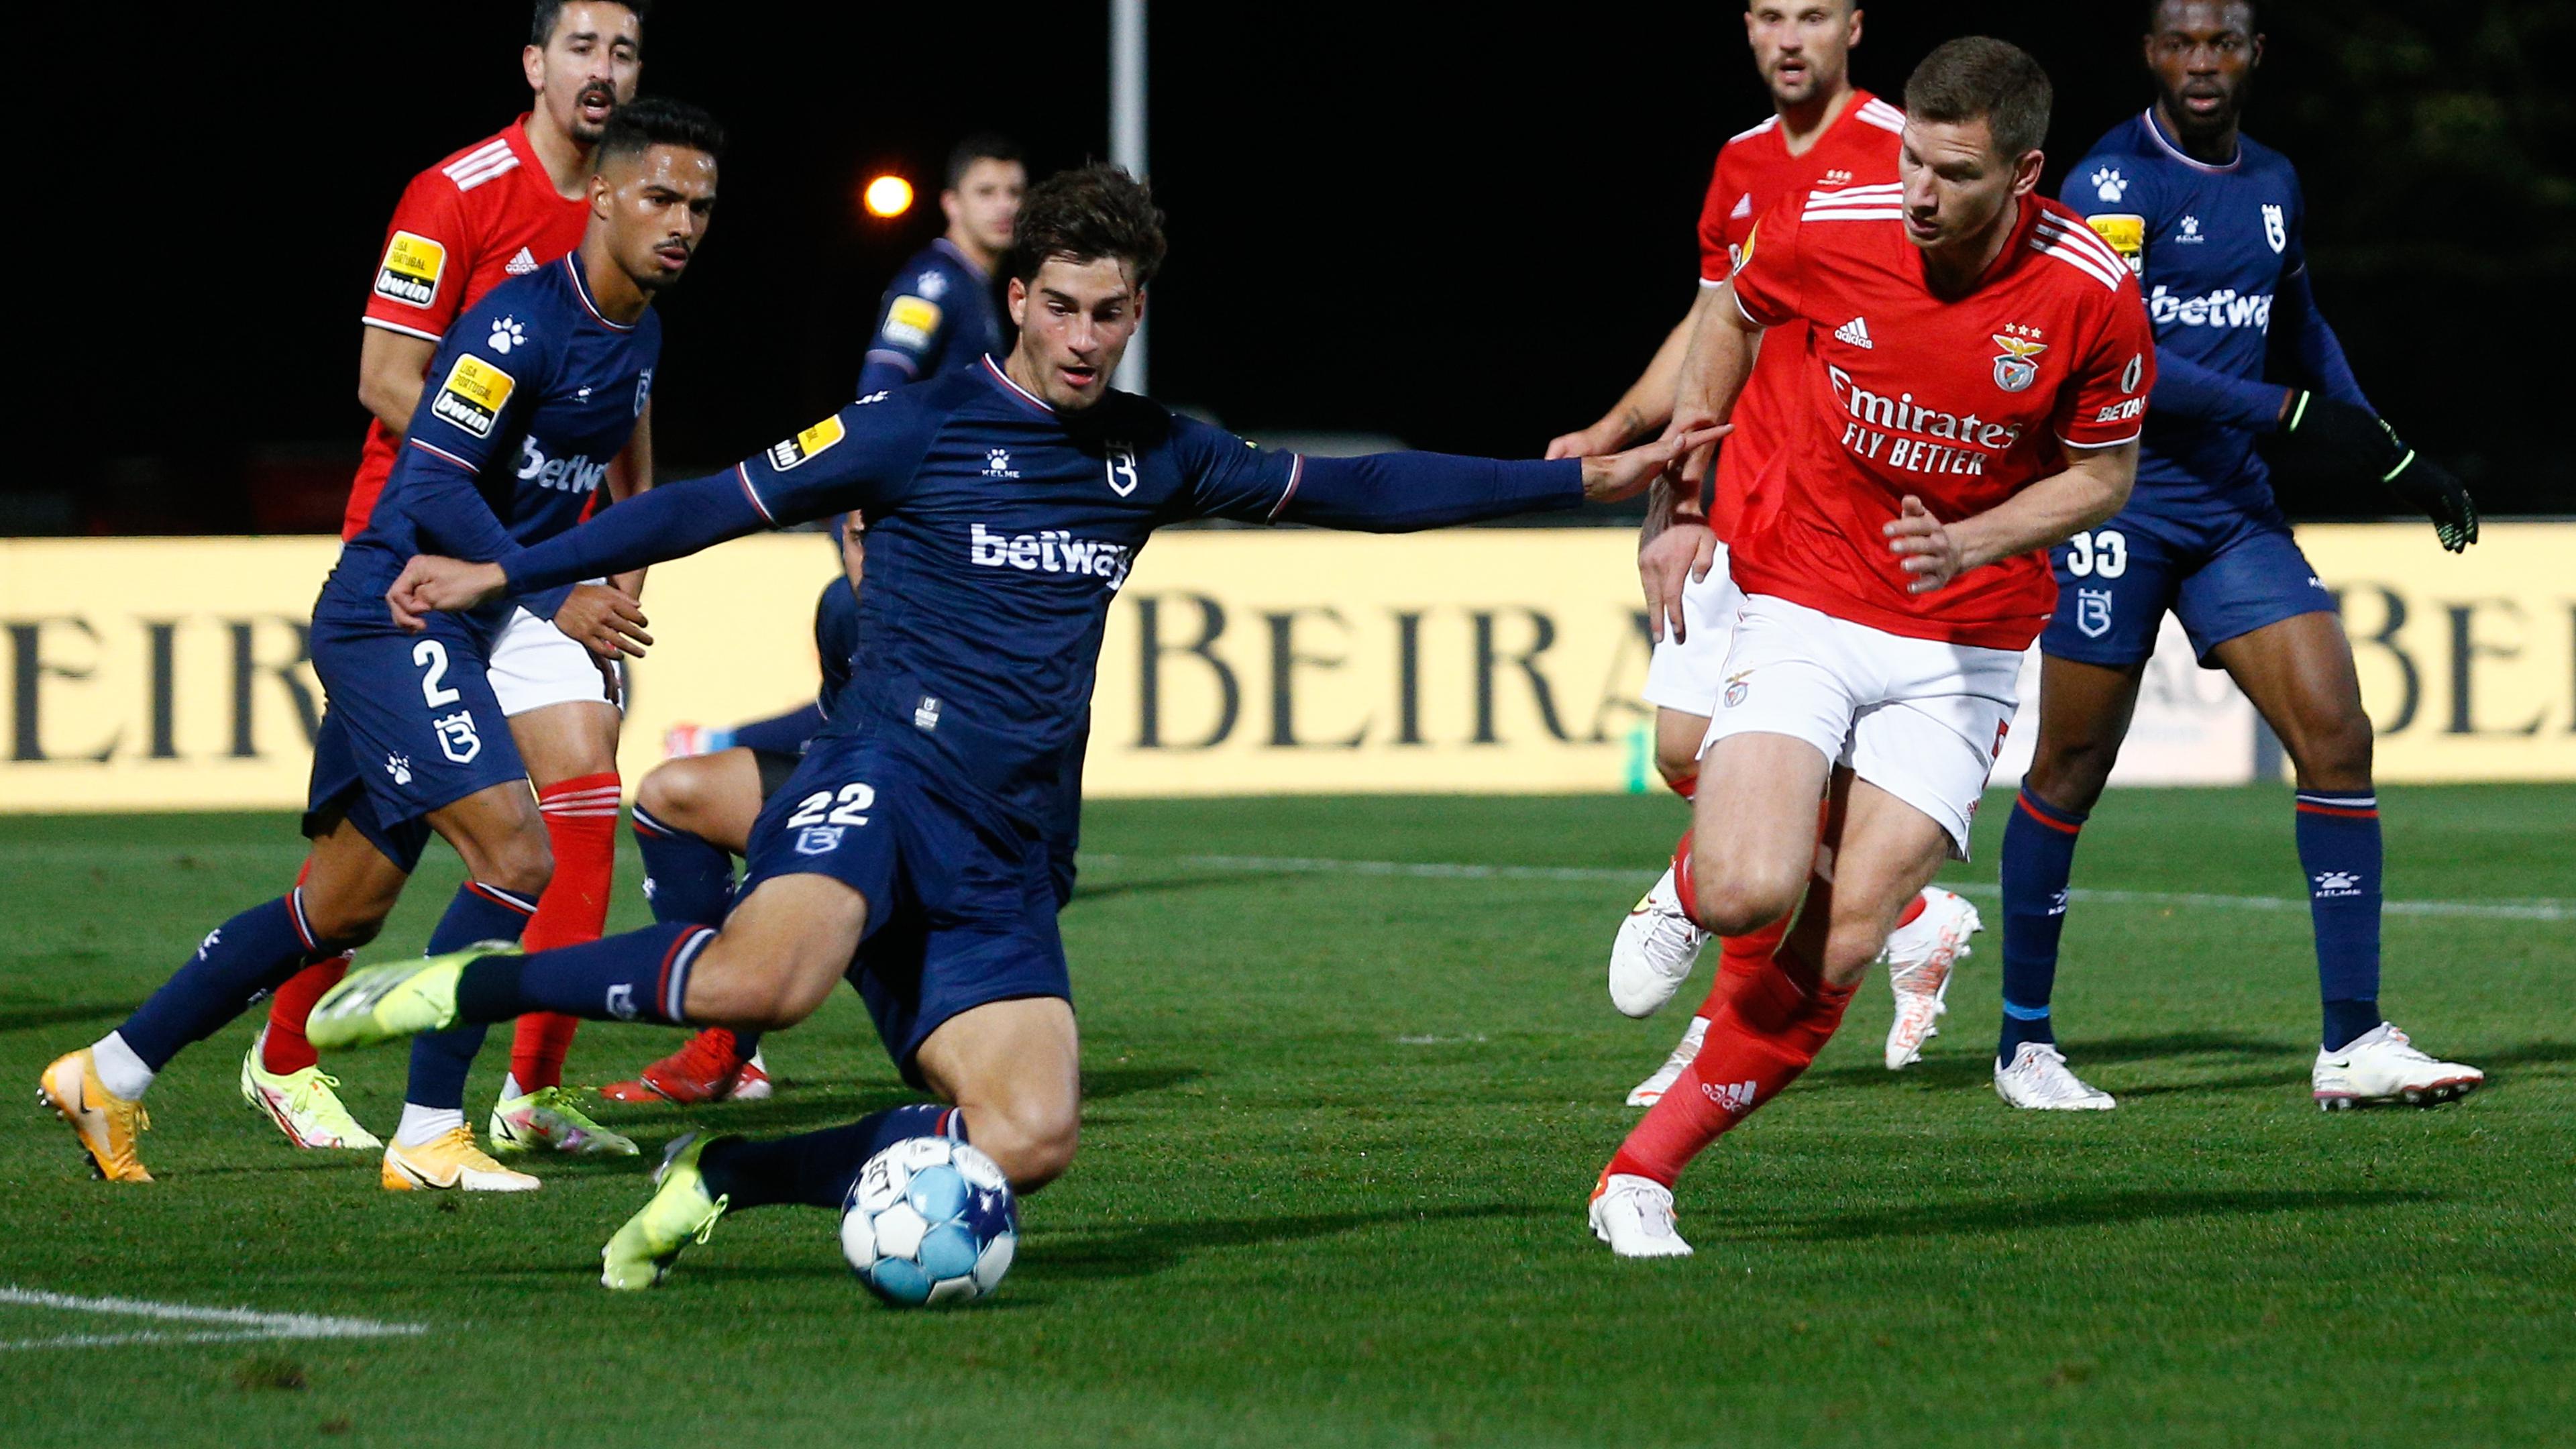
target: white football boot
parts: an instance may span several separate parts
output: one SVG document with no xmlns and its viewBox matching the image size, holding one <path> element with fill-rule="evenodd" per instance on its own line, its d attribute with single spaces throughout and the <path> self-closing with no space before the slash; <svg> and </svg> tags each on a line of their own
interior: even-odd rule
<svg viewBox="0 0 2576 1449">
<path fill-rule="evenodd" d="M 1674 1199 L 1670 1189 L 1643 1176 L 1605 1173 L 1590 1201 L 1589 1220 L 1595 1235 L 1622 1258 L 1689 1257 L 1695 1250 L 1676 1233 Z"/>
<path fill-rule="evenodd" d="M 1938 1034 L 1937 1020 L 1946 1011 L 1945 996 L 1956 962 L 1973 954 L 1968 940 L 1983 927 L 1976 908 L 1957 894 L 1933 886 L 1923 891 L 1924 909 L 1912 922 L 1898 927 L 1889 937 L 1884 953 L 1896 1010 L 1885 1044 L 1885 1066 L 1893 1072 L 1919 1061 L 1924 1043 Z"/>
<path fill-rule="evenodd" d="M 1624 919 L 1615 939 L 1609 962 L 1608 983 L 1613 1005 L 1626 1016 L 1643 1019 L 1661 1009 L 1688 978 L 1712 933 L 1702 930 L 1682 908 L 1670 867 Z"/>
<path fill-rule="evenodd" d="M 1655 1072 L 1635 1086 L 1626 1097 L 1626 1104 L 1633 1107 L 1652 1107 L 1695 1059 L 1701 1048 L 1709 1023 L 1707 1018 L 1694 1015 L 1674 1051 Z"/>
<path fill-rule="evenodd" d="M 2065 1066 L 2065 1058 L 2051 1043 L 2023 1042 L 2009 1065 L 1997 1065 L 1994 1071 L 1995 1089 L 2007 1104 L 2018 1109 L 2065 1111 L 2106 1111 L 2116 1108 L 2115 1098 L 2081 1081 Z"/>
<path fill-rule="evenodd" d="M 2319 1051 L 2312 1070 L 2313 1095 L 2321 1110 L 2334 1111 L 2374 1105 L 2433 1106 L 2465 1096 L 2483 1083 L 2483 1071 L 2468 1065 L 2436 1060 L 2413 1046 L 2404 1031 L 2385 1021 L 2336 1052 Z"/>
</svg>

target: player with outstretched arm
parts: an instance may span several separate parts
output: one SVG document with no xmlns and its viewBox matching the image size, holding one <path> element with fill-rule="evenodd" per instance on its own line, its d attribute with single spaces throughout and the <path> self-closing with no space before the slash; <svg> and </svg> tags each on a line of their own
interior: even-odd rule
<svg viewBox="0 0 2576 1449">
<path fill-rule="evenodd" d="M 1761 979 L 1722 1006 L 1698 1055 L 1604 1167 L 1589 1210 L 1594 1231 L 1621 1257 L 1680 1256 L 1692 1251 L 1675 1230 L 1672 1184 L 1692 1157 L 1799 1077 L 1839 1026 L 1853 989 L 1904 907 L 1948 858 L 1966 858 L 1971 820 L 2014 712 L 2021 655 L 2045 623 L 2057 595 L 2044 549 L 2117 513 L 2134 481 L 2139 414 L 2153 378 L 2152 340 L 2133 278 L 2077 215 L 2036 195 L 2050 104 L 2049 77 L 2028 54 L 2000 40 L 1972 36 L 1936 47 L 1908 78 L 1899 182 L 1793 196 L 1763 219 L 1691 344 L 1673 430 L 1722 414 L 1745 383 L 1756 333 L 1803 322 L 1804 416 L 1756 486 L 1777 504 L 1739 533 L 1728 564 L 1745 595 L 1702 759 L 1691 875 L 1702 927 L 1732 935 L 1799 911 Z M 1676 607 L 1691 561 L 1650 580 L 1655 607 Z M 1815 805 L 1831 802 L 1820 840 Z"/>
<path fill-rule="evenodd" d="M 2263 53 L 2253 5 L 2243 0 L 2156 0 L 2143 47 L 2158 99 L 2105 136 L 2068 175 L 2063 197 L 2140 276 L 2156 334 L 2159 376 L 2148 411 L 2135 496 L 2119 516 L 2068 541 L 2054 556 L 2063 604 L 2043 636 L 2037 745 L 2003 837 L 2004 991 L 1994 1086 L 2014 1108 L 2109 1111 L 2116 1100 L 2074 1076 L 2056 1045 L 2051 1000 L 2075 845 L 2118 756 L 2165 614 L 2177 616 L 2203 666 L 2225 669 L 2282 743 L 2296 770 L 2295 845 L 2309 892 L 2323 1021 L 2311 1093 L 2327 1110 L 2375 1103 L 2440 1104 L 2479 1087 L 2480 1070 L 2426 1055 L 2379 1012 L 2382 843 L 2372 772 L 2373 734 L 2335 597 L 2317 579 L 2273 496 L 2258 435 L 2352 483 L 2379 483 L 2431 517 L 2444 547 L 2461 551 L 2477 538 L 2477 512 L 2464 488 L 2432 460 L 2405 447 L 2369 405 L 2315 301 L 2304 258 L 2304 194 L 2289 160 L 2239 132 L 2243 96 Z M 2267 357 L 2288 362 L 2292 384 L 2266 380 Z"/>
<path fill-rule="evenodd" d="M 1505 462 L 1409 452 L 1333 460 L 1272 452 L 1108 386 L 1164 253 L 1161 218 L 1145 187 L 1115 167 L 1096 165 L 1052 177 L 1029 194 L 1008 297 L 1021 336 L 1009 359 L 852 405 L 721 474 L 657 490 L 554 543 L 480 562 L 417 558 L 388 595 L 401 619 L 693 551 L 731 537 L 856 507 L 870 519 L 870 579 L 862 593 L 859 653 L 833 720 L 754 827 L 745 886 L 722 926 L 667 925 L 553 953 L 454 955 L 357 971 L 316 1008 L 317 1039 L 351 1045 L 548 1008 L 598 1018 L 785 1028 L 805 1018 L 850 973 L 904 1076 L 950 1105 L 897 1107 L 849 1126 L 768 1143 L 686 1139 L 666 1161 L 659 1192 L 605 1250 L 607 1285 L 643 1288 L 723 1211 L 786 1201 L 837 1208 L 853 1173 L 888 1142 L 936 1132 L 971 1137 L 1023 1192 L 1045 1185 L 1072 1163 L 1080 1118 L 1076 1027 L 1051 886 L 1046 821 L 1084 727 L 1108 608 L 1155 527 L 1202 516 L 1383 531 L 1431 528 L 1630 495 L 1721 428 L 1705 426 L 1605 459 Z"/>
</svg>

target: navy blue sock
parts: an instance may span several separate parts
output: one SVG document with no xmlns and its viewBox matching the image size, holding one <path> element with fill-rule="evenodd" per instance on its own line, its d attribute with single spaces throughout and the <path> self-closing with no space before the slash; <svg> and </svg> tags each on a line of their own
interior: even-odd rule
<svg viewBox="0 0 2576 1449">
<path fill-rule="evenodd" d="M 759 1049 L 762 1033 L 755 1031 L 738 1031 L 734 1032 L 737 1056 L 747 1062 Z"/>
<path fill-rule="evenodd" d="M 469 879 L 458 891 L 430 937 L 425 954 L 434 956 L 460 950 L 484 940 L 517 941 L 535 911 L 535 901 Z M 414 1038 L 405 1103 L 430 1108 L 461 1109 L 472 1062 L 482 1046 L 486 1029 L 480 1022 Z"/>
<path fill-rule="evenodd" d="M 237 1017 L 261 991 L 274 987 L 312 960 L 336 953 L 339 947 L 318 941 L 303 918 L 300 889 L 236 915 L 207 935 L 194 955 L 119 1027 L 119 1034 L 148 1067 L 158 1073 L 183 1047 L 203 1039 Z"/>
<path fill-rule="evenodd" d="M 709 1143 L 698 1161 L 710 1195 L 730 1197 L 729 1211 L 788 1202 L 840 1210 L 851 1183 L 868 1160 L 895 1143 L 911 1137 L 944 1135 L 959 1141 L 967 1140 L 964 1118 L 956 1109 L 930 1104 L 917 1104 L 880 1111 L 854 1124 L 765 1141 L 725 1136 Z"/>
<path fill-rule="evenodd" d="M 817 702 L 775 717 L 739 726 L 731 732 L 731 745 L 775 753 L 792 755 L 800 753 L 822 726 L 824 719 L 820 706 Z"/>
<path fill-rule="evenodd" d="M 2074 852 L 2086 813 L 2061 810 L 2025 790 L 2019 793 L 2005 829 L 2000 868 L 2004 916 L 2003 951 L 2003 1016 L 1997 1060 L 2008 1066 L 2024 1042 L 2054 1042 L 2050 1005 Z"/>
<path fill-rule="evenodd" d="M 687 1024 L 681 1013 L 689 971 L 697 954 L 717 933 L 712 926 L 675 922 L 527 955 L 486 957 L 467 966 L 456 993 L 460 1021 L 480 1023 L 508 1020 L 531 1011 L 550 1011 L 590 1019 Z"/>
<path fill-rule="evenodd" d="M 2335 1051 L 2382 1023 L 2376 999 L 2379 985 L 2383 850 L 2375 793 L 2301 790 L 2296 794 L 2296 840 L 2301 864 L 2308 881 L 2323 1011 L 2323 1046 Z"/>
<path fill-rule="evenodd" d="M 644 889 L 657 923 L 720 924 L 730 906 L 733 889 L 730 853 L 696 835 L 667 825 L 638 805 L 632 809 L 632 827 L 645 867 Z"/>
</svg>

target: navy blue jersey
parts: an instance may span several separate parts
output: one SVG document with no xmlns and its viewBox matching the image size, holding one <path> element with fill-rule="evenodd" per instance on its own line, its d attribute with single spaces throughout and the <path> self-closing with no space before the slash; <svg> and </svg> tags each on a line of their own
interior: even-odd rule
<svg viewBox="0 0 2576 1449">
<path fill-rule="evenodd" d="M 2284 387 L 2265 381 L 2269 344 L 2276 331 L 2289 331 L 2303 384 L 2366 407 L 2310 297 L 2303 248 L 2304 201 L 2295 169 L 2280 153 L 2242 136 L 2234 160 L 2219 166 L 2193 159 L 2165 134 L 2151 109 L 2113 128 L 2069 173 L 2062 198 L 2137 270 L 2157 343 L 2158 380 L 2146 416 L 2133 509 L 2189 509 L 2218 501 L 2233 507 L 2269 507 L 2268 472 L 2254 449 L 2255 436 L 2275 428 Z"/>
<path fill-rule="evenodd" d="M 990 276 L 975 266 L 955 244 L 942 236 L 906 263 L 882 298 L 856 393 L 861 396 L 971 367 L 987 352 L 998 357 L 1006 352 L 1001 311 Z"/>
<path fill-rule="evenodd" d="M 608 321 L 590 296 L 576 253 L 494 289 L 461 315 L 440 344 L 397 460 L 364 530 L 346 545 L 323 598 L 382 613 L 382 596 L 411 556 L 426 553 L 489 562 L 569 529 L 588 512 L 614 458 L 626 448 L 650 391 L 660 340 L 659 319 L 649 308 L 633 326 Z M 560 599 L 529 600 L 532 611 L 549 618 Z"/>
<path fill-rule="evenodd" d="M 814 638 L 820 664 L 821 681 L 816 704 L 828 720 L 833 700 L 849 682 L 858 642 L 858 598 L 846 577 L 836 578 L 825 585 L 818 600 L 814 624 Z"/>
</svg>

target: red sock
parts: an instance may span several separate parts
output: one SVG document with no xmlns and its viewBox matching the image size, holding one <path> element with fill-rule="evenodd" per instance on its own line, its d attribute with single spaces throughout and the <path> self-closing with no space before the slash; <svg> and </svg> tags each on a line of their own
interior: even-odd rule
<svg viewBox="0 0 2576 1449">
<path fill-rule="evenodd" d="M 1721 938 L 1719 967 L 1707 996 L 1695 1014 L 1703 1019 L 1714 1021 L 1722 1007 L 1761 978 L 1772 963 L 1774 953 L 1787 933 L 1793 917 L 1785 916 L 1768 926 L 1745 936 Z"/>
<path fill-rule="evenodd" d="M 306 1019 L 318 999 L 341 980 L 352 964 L 353 954 L 345 953 L 307 967 L 277 987 L 272 996 L 267 1027 L 262 1042 L 262 1069 L 274 1074 L 289 1074 L 318 1064 L 318 1056 L 305 1035 Z"/>
<path fill-rule="evenodd" d="M 1927 907 L 1927 901 L 1923 893 L 1919 892 L 1910 900 L 1901 912 L 1896 924 L 1900 927 L 1909 924 L 1920 916 Z"/>
<path fill-rule="evenodd" d="M 1677 795 L 1685 801 L 1694 800 L 1696 787 L 1698 780 L 1695 772 L 1689 775 L 1667 781 L 1668 787 Z"/>
<path fill-rule="evenodd" d="M 1639 1175 L 1670 1186 L 1694 1156 L 1801 1075 L 1839 1025 L 1854 989 L 1799 985 L 1805 965 L 1784 948 L 1759 980 L 1712 1021 L 1698 1057 L 1631 1132 L 1609 1165 L 1609 1173 Z"/>
<path fill-rule="evenodd" d="M 612 884 L 620 797 L 620 776 L 611 771 L 564 780 L 539 791 L 539 800 L 554 857 L 554 873 L 522 938 L 526 950 L 537 951 L 598 940 L 604 928 Z M 560 1085 L 563 1065 L 580 1019 L 551 1013 L 532 1013 L 517 1020 L 509 1068 L 523 1093 Z"/>
</svg>

